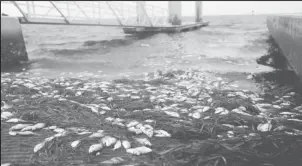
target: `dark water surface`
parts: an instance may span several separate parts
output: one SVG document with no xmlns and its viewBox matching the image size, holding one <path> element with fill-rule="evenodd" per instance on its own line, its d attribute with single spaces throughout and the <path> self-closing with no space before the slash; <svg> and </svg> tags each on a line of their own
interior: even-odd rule
<svg viewBox="0 0 302 166">
<path fill-rule="evenodd" d="M 188 68 L 198 68 L 204 70 L 222 72 L 257 72 L 271 70 L 270 68 L 256 64 L 256 59 L 265 54 L 269 45 L 265 41 L 268 37 L 268 31 L 266 27 L 266 16 L 210 16 L 203 19 L 210 22 L 210 26 L 198 30 L 175 34 L 158 34 L 143 38 L 127 36 L 119 28 L 103 27 L 68 26 L 46 25 L 22 25 L 23 32 L 30 61 L 30 65 L 25 67 L 29 72 L 38 72 L 46 76 L 52 77 L 65 76 L 73 76 L 80 73 L 87 72 L 109 79 L 117 78 L 128 75 L 133 78 L 146 72 L 175 68 L 183 69 Z"/>
</svg>

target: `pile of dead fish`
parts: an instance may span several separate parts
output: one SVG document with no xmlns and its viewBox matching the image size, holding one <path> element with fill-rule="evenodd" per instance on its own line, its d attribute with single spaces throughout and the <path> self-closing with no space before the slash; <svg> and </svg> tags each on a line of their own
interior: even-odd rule
<svg viewBox="0 0 302 166">
<path fill-rule="evenodd" d="M 165 84 L 153 85 L 146 83 L 140 84 L 141 90 L 134 85 L 129 85 L 121 83 L 115 84 L 108 82 L 96 80 L 82 81 L 80 80 L 74 81 L 61 77 L 52 81 L 41 77 L 26 77 L 26 74 L 17 74 L 13 77 L 9 74 L 1 74 L 1 91 L 3 86 L 9 86 L 10 89 L 25 87 L 29 89 L 35 89 L 38 93 L 30 97 L 33 99 L 44 97 L 55 98 L 60 101 L 64 101 L 88 108 L 94 113 L 100 116 L 106 116 L 107 112 L 116 111 L 105 103 L 111 102 L 116 98 L 138 100 L 142 98 L 141 92 L 148 92 L 150 101 L 155 105 L 154 111 L 160 111 L 173 118 L 181 118 L 185 115 L 192 120 L 202 119 L 204 120 L 212 118 L 209 114 L 220 116 L 227 116 L 232 113 L 240 114 L 246 116 L 263 118 L 263 122 L 258 124 L 257 128 L 258 132 L 281 131 L 291 135 L 302 135 L 300 130 L 293 128 L 288 132 L 288 126 L 279 125 L 273 126 L 272 120 L 278 118 L 282 121 L 291 121 L 297 123 L 302 123 L 302 106 L 295 106 L 291 112 L 281 111 L 285 109 L 292 108 L 294 104 L 290 99 L 297 94 L 291 92 L 283 96 L 275 96 L 274 100 L 270 102 L 265 101 L 261 94 L 257 94 L 244 90 L 228 93 L 227 98 L 238 97 L 245 100 L 250 100 L 260 112 L 258 115 L 251 115 L 244 106 L 229 110 L 223 107 L 213 107 L 213 98 L 214 90 L 225 90 L 232 89 L 236 84 L 226 81 L 220 77 L 216 77 L 210 74 L 190 70 L 179 74 L 174 74 L 175 77 L 169 78 L 165 78 L 165 73 L 155 73 L 152 75 L 146 75 L 145 80 L 149 80 L 162 79 L 171 81 L 173 84 L 163 85 Z M 107 117 L 104 120 L 111 125 L 119 127 L 137 135 L 145 135 L 146 137 L 139 136 L 133 140 L 142 146 L 136 147 L 132 147 L 132 142 L 126 139 L 121 139 L 108 134 L 101 129 L 93 133 L 87 129 L 73 128 L 65 129 L 54 126 L 46 126 L 46 124 L 41 122 L 37 123 L 29 122 L 15 117 L 14 113 L 9 111 L 14 106 L 2 101 L 1 112 L 1 121 L 8 123 L 20 123 L 11 127 L 8 134 L 12 136 L 22 135 L 38 135 L 37 131 L 42 130 L 51 130 L 56 133 L 51 137 L 45 139 L 34 147 L 34 154 L 43 150 L 47 144 L 59 137 L 64 137 L 71 133 L 75 133 L 79 135 L 89 135 L 88 138 L 99 138 L 100 142 L 89 147 L 88 153 L 99 155 L 102 149 L 112 147 L 112 151 L 122 148 L 128 153 L 139 155 L 152 152 L 152 143 L 147 139 L 153 137 L 171 137 L 172 135 L 167 131 L 153 128 L 150 124 L 157 120 L 148 119 L 143 122 L 135 120 Z M 54 89 L 54 86 L 59 86 L 73 92 L 75 97 L 83 95 L 86 92 L 96 92 L 96 89 L 100 89 L 105 93 L 109 95 L 105 97 L 96 93 L 92 97 L 98 99 L 102 104 L 85 104 L 69 99 L 70 94 L 64 96 L 60 94 L 58 90 Z M 71 141 L 69 146 L 75 149 L 81 146 L 82 139 Z M 20 96 L 11 94 L 5 94 L 13 99 L 9 103 L 17 103 L 21 100 Z M 193 105 L 192 107 L 187 109 L 181 108 L 179 103 L 184 102 Z M 113 158 L 111 162 L 116 163 L 121 162 L 123 158 Z M 235 133 L 231 130 L 226 133 L 228 137 L 234 137 Z M 230 124 L 222 124 L 230 129 L 235 127 Z M 164 105 L 168 101 L 173 101 L 173 105 Z M 252 127 L 243 125 L 242 128 L 247 128 Z M 273 113 L 266 110 L 277 110 Z"/>
</svg>

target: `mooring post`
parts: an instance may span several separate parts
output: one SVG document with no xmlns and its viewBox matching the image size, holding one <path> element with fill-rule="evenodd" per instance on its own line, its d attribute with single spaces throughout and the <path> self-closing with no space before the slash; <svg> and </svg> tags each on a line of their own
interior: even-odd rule
<svg viewBox="0 0 302 166">
<path fill-rule="evenodd" d="M 202 22 L 202 1 L 195 1 L 196 16 L 195 21 L 196 23 L 201 22 Z"/>
<path fill-rule="evenodd" d="M 169 18 L 169 23 L 171 23 L 173 25 L 181 25 L 182 21 L 181 20 L 181 1 L 168 1 Z"/>
</svg>

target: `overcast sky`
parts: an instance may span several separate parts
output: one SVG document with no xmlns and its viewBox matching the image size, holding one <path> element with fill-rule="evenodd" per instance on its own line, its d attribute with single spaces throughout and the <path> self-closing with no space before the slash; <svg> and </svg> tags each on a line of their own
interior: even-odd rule
<svg viewBox="0 0 302 166">
<path fill-rule="evenodd" d="M 247 14 L 251 14 L 253 10 L 257 14 L 266 14 L 289 13 L 302 13 L 302 1 L 203 1 L 203 15 L 228 15 Z M 194 9 L 195 1 L 182 1 L 182 16 L 194 16 Z M 19 12 L 12 5 L 2 4 L 1 0 L 1 11 L 10 15 L 16 15 L 21 16 Z M 165 1 L 150 1 L 146 3 L 167 8 L 169 2 Z"/>
<path fill-rule="evenodd" d="M 222 15 L 227 14 L 231 15 L 244 14 L 251 14 L 254 9 L 255 14 L 265 14 L 288 13 L 302 13 L 302 1 L 203 1 L 203 14 L 206 15 Z M 194 10 L 195 1 L 182 1 L 182 14 L 185 16 L 195 15 Z M 163 4 L 160 6 L 167 6 L 167 2 L 152 1 L 149 3 L 156 4 Z"/>
</svg>

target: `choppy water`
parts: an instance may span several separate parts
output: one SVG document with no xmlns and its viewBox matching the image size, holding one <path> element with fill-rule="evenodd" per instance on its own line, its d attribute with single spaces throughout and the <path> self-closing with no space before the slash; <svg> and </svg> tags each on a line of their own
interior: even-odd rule
<svg viewBox="0 0 302 166">
<path fill-rule="evenodd" d="M 251 72 L 268 70 L 268 68 L 256 64 L 256 59 L 266 53 L 268 45 L 265 41 L 268 36 L 268 31 L 265 24 L 266 16 L 211 16 L 203 19 L 210 22 L 210 26 L 198 30 L 176 34 L 159 34 L 143 38 L 127 36 L 119 28 L 101 27 L 42 25 L 22 25 L 24 36 L 29 57 L 32 63 L 27 68 L 29 71 L 40 72 L 44 75 L 52 77 L 77 73 L 86 71 L 96 73 L 109 79 L 127 75 L 138 75 L 158 69 L 177 68 L 196 68 L 213 71 L 235 72 Z"/>
</svg>

